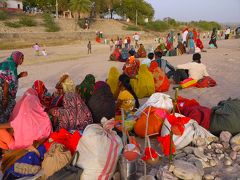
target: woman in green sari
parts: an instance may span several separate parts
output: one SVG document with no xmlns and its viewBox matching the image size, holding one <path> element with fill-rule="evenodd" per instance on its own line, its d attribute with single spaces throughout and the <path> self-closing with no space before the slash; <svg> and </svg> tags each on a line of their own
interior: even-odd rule
<svg viewBox="0 0 240 180">
<path fill-rule="evenodd" d="M 19 75 L 17 72 L 17 67 L 23 63 L 24 57 L 23 53 L 22 53 L 18 51 L 14 51 L 8 58 L 1 62 L 0 63 L 0 123 L 2 123 L 7 122 L 15 105 L 15 100 L 18 88 L 18 80 L 19 78 L 27 76 L 27 72 L 21 72 Z"/>
</svg>

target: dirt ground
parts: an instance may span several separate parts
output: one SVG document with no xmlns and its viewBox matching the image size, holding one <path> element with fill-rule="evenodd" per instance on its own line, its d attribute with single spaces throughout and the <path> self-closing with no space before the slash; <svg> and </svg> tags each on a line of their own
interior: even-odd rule
<svg viewBox="0 0 240 180">
<path fill-rule="evenodd" d="M 67 72 L 71 75 L 76 84 L 79 84 L 84 78 L 86 74 L 94 74 L 97 80 L 106 80 L 110 67 L 115 66 L 121 70 L 123 63 L 119 62 L 114 62 L 108 61 L 110 52 L 109 51 L 109 46 L 100 44 L 93 44 L 93 51 L 91 55 L 87 55 L 87 50 L 85 45 L 79 44 L 66 45 L 62 46 L 47 47 L 48 56 L 34 56 L 33 48 L 20 49 L 25 55 L 25 63 L 19 68 L 19 72 L 24 71 L 28 71 L 29 76 L 20 80 L 18 96 L 21 96 L 26 89 L 32 86 L 33 82 L 38 79 L 44 81 L 49 90 L 52 91 L 61 74 Z M 224 40 L 218 41 L 219 49 L 207 49 L 207 52 L 202 53 L 202 61 L 207 67 L 207 69 L 211 77 L 216 80 L 218 85 L 216 87 L 200 89 L 192 88 L 181 90 L 179 94 L 184 97 L 197 99 L 202 105 L 210 107 L 214 106 L 220 101 L 231 97 L 233 98 L 240 97 L 240 39 L 232 39 L 228 40 Z M 164 58 L 174 65 L 185 63 L 192 60 L 192 55 L 181 55 L 183 56 L 169 57 Z M 153 46 L 157 46 L 153 40 L 152 41 L 144 42 L 146 48 L 149 49 Z M 1 50 L 0 55 L 1 59 L 11 53 L 11 50 Z M 165 93 L 173 96 L 174 92 L 171 85 L 170 90 Z M 207 47 L 206 42 L 204 47 Z"/>
</svg>

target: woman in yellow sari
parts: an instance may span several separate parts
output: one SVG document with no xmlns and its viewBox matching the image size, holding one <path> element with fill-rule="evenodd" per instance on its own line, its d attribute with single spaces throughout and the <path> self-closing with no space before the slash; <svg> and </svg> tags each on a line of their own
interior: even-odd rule
<svg viewBox="0 0 240 180">
<path fill-rule="evenodd" d="M 138 98 L 148 97 L 152 95 L 155 91 L 154 79 L 152 73 L 148 70 L 147 65 L 143 64 L 142 66 L 141 64 L 137 77 L 135 79 L 131 79 L 131 84 L 133 87 L 134 91 L 135 91 Z"/>
<path fill-rule="evenodd" d="M 111 91 L 113 94 L 116 99 L 118 95 L 117 94 L 119 83 L 118 84 L 119 80 L 118 81 L 120 74 L 117 68 L 115 67 L 111 67 L 110 71 L 109 71 L 107 80 L 106 81 L 109 86 L 110 86 Z"/>
</svg>

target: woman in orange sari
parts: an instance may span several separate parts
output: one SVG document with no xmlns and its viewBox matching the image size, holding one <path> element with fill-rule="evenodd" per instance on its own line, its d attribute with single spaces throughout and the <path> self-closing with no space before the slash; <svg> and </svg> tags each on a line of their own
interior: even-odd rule
<svg viewBox="0 0 240 180">
<path fill-rule="evenodd" d="M 152 72 L 154 79 L 155 88 L 155 92 L 165 92 L 169 90 L 169 86 L 170 86 L 169 80 L 166 75 L 162 70 L 159 66 L 158 68 L 158 63 L 156 61 L 152 61 L 149 68 L 149 71 Z"/>
</svg>

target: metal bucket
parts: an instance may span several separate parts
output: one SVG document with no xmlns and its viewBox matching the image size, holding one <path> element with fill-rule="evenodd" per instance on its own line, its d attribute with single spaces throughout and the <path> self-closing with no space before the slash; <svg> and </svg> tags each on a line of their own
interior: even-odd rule
<svg viewBox="0 0 240 180">
<path fill-rule="evenodd" d="M 121 180 L 136 180 L 137 164 L 137 160 L 129 161 L 122 155 L 121 154 L 119 161 L 120 175 L 121 173 Z"/>
</svg>

